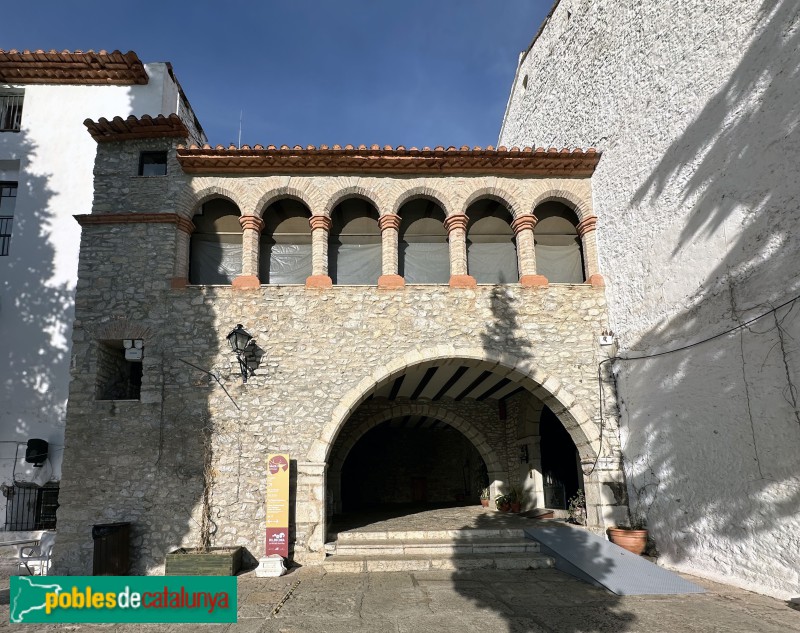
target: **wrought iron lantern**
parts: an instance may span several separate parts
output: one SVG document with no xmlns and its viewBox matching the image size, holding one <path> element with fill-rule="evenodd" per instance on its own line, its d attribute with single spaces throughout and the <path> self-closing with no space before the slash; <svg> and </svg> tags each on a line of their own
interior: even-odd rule
<svg viewBox="0 0 800 633">
<path fill-rule="evenodd" d="M 243 382 L 246 383 L 249 371 L 245 356 L 245 351 L 250 342 L 253 340 L 253 336 L 248 333 L 243 327 L 242 324 L 238 324 L 226 337 L 231 347 L 232 351 L 236 354 L 241 370 Z"/>
</svg>

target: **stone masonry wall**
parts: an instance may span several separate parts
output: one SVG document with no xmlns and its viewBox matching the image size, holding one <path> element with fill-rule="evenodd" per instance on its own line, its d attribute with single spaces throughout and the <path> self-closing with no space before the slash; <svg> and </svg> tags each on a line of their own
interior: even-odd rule
<svg viewBox="0 0 800 633">
<path fill-rule="evenodd" d="M 800 5 L 793 1 L 683 0 L 667 3 L 603 0 L 562 0 L 531 50 L 521 59 L 500 137 L 501 145 L 594 146 L 604 155 L 592 179 L 601 271 L 608 283 L 610 320 L 625 358 L 690 346 L 675 354 L 615 364 L 622 407 L 622 433 L 631 500 L 646 516 L 665 563 L 681 569 L 782 597 L 793 597 L 800 582 L 800 481 L 796 460 L 800 450 L 800 410 L 797 394 L 800 366 L 797 255 L 800 245 L 796 167 L 800 158 L 799 100 L 800 82 Z M 700 345 L 692 344 L 733 328 L 738 330 Z M 764 314 L 745 328 L 738 326 Z"/>
<path fill-rule="evenodd" d="M 446 345 L 453 358 L 465 354 L 524 359 L 536 370 L 560 379 L 559 397 L 578 403 L 593 419 L 598 416 L 597 364 L 603 357 L 596 334 L 606 327 L 604 290 L 587 285 L 562 285 L 536 289 L 486 286 L 471 290 L 419 285 L 389 292 L 366 287 L 335 287 L 327 291 L 275 286 L 246 291 L 225 287 L 168 288 L 173 262 L 169 256 L 178 230 L 172 225 L 124 225 L 84 227 L 77 322 L 75 326 L 72 395 L 69 408 L 56 566 L 59 573 L 88 573 L 91 567 L 91 524 L 101 522 L 132 520 L 136 572 L 159 572 L 166 552 L 178 546 L 198 544 L 204 433 L 210 433 L 215 473 L 212 499 L 216 544 L 243 544 L 256 556 L 263 554 L 263 535 L 266 453 L 288 450 L 298 477 L 293 499 L 297 558 L 319 556 L 324 536 L 324 463 L 307 459 L 346 392 L 409 353 L 424 361 L 427 351 Z M 94 398 L 97 339 L 143 338 L 144 360 L 141 403 L 98 402 Z M 261 358 L 254 375 L 244 385 L 224 337 L 238 322 L 255 335 Z M 614 455 L 613 446 L 606 446 L 603 453 Z"/>
</svg>

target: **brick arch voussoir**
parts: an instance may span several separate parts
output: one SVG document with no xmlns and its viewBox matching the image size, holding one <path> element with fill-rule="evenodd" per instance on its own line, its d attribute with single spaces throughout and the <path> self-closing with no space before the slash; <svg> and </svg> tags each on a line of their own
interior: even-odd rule
<svg viewBox="0 0 800 633">
<path fill-rule="evenodd" d="M 536 193 L 530 205 L 530 213 L 535 215 L 537 207 L 547 202 L 555 201 L 565 204 L 573 210 L 578 217 L 579 222 L 587 218 L 593 214 L 591 200 L 587 200 L 584 196 L 567 188 L 561 188 L 553 187 L 541 190 Z"/>
<path fill-rule="evenodd" d="M 358 185 L 354 185 L 339 189 L 329 196 L 323 210 L 322 214 L 329 217 L 337 205 L 349 199 L 355 198 L 365 200 L 371 204 L 380 215 L 382 209 L 380 197 L 377 191 Z"/>
<path fill-rule="evenodd" d="M 479 188 L 470 194 L 462 203 L 460 213 L 467 215 L 470 207 L 477 202 L 484 199 L 491 199 L 504 205 L 514 219 L 523 213 L 523 208 L 516 197 L 509 191 L 502 187 L 492 186 L 488 186 Z"/>
<path fill-rule="evenodd" d="M 307 209 L 310 215 L 316 215 L 322 207 L 323 196 L 314 188 L 300 188 L 289 185 L 285 185 L 269 189 L 261 193 L 257 198 L 254 204 L 254 214 L 258 217 L 262 218 L 266 210 L 270 205 L 283 199 L 292 199 L 301 202 Z"/>
<path fill-rule="evenodd" d="M 328 462 L 335 441 L 350 417 L 376 386 L 394 379 L 404 373 L 408 368 L 423 363 L 456 359 L 481 361 L 489 369 L 503 372 L 506 377 L 526 388 L 541 400 L 552 398 L 553 404 L 558 403 L 558 412 L 554 412 L 571 437 L 584 461 L 596 459 L 598 443 L 594 439 L 600 436 L 599 423 L 591 418 L 577 400 L 563 386 L 558 378 L 541 370 L 529 359 L 485 349 L 481 347 L 457 347 L 450 345 L 442 345 L 423 351 L 412 351 L 394 359 L 361 380 L 342 396 L 320 434 L 309 449 L 308 462 Z"/>
<path fill-rule="evenodd" d="M 447 424 L 459 431 L 473 444 L 483 458 L 489 472 L 502 472 L 501 460 L 492 449 L 482 451 L 482 447 L 489 446 L 487 439 L 480 430 L 463 418 L 432 404 L 424 403 L 414 403 L 394 406 L 376 413 L 359 422 L 354 428 L 350 429 L 342 444 L 336 443 L 337 451 L 334 458 L 330 460 L 330 468 L 335 471 L 341 470 L 348 455 L 357 442 L 370 430 L 382 423 L 392 419 L 409 415 L 422 415 L 434 418 Z"/>
<path fill-rule="evenodd" d="M 235 187 L 230 187 L 221 183 L 209 182 L 196 182 L 186 188 L 180 197 L 177 206 L 178 213 L 187 219 L 191 219 L 205 202 L 217 198 L 224 198 L 236 205 L 241 215 L 246 215 L 249 207 L 245 196 Z"/>
<path fill-rule="evenodd" d="M 430 199 L 437 203 L 442 209 L 446 218 L 457 213 L 457 208 L 445 191 L 436 187 L 428 185 L 419 185 L 409 189 L 405 188 L 394 196 L 394 200 L 391 207 L 393 214 L 398 215 L 403 205 L 412 200 L 418 198 L 425 198 Z"/>
</svg>

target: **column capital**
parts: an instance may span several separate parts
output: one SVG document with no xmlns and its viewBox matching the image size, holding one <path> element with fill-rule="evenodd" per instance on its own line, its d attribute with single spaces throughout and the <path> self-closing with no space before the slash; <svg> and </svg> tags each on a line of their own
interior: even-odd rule
<svg viewBox="0 0 800 633">
<path fill-rule="evenodd" d="M 591 231 L 596 230 L 597 218 L 596 216 L 589 216 L 579 223 L 576 228 L 579 236 L 581 237 L 585 234 Z"/>
<path fill-rule="evenodd" d="M 239 218 L 239 222 L 243 230 L 254 230 L 260 233 L 264 226 L 264 223 L 262 219 L 256 216 L 245 215 Z"/>
<path fill-rule="evenodd" d="M 538 222 L 538 218 L 532 214 L 525 214 L 518 217 L 511 222 L 511 227 L 515 235 L 519 234 L 522 231 L 528 229 L 533 230 L 535 226 Z"/>
<path fill-rule="evenodd" d="M 387 214 L 380 217 L 378 221 L 379 228 L 382 232 L 385 230 L 391 229 L 398 230 L 401 222 L 400 216 L 396 214 Z"/>
<path fill-rule="evenodd" d="M 322 215 L 312 215 L 309 219 L 309 224 L 312 230 L 321 229 L 328 231 L 330 230 L 332 223 L 330 217 Z"/>
<path fill-rule="evenodd" d="M 466 229 L 468 221 L 467 215 L 462 214 L 452 215 L 446 218 L 443 223 L 446 230 L 448 234 L 457 229 Z"/>
</svg>

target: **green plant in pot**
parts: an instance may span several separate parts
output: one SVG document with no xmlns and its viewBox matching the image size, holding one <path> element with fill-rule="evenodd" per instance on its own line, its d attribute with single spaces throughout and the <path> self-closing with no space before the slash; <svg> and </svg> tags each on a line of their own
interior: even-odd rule
<svg viewBox="0 0 800 633">
<path fill-rule="evenodd" d="M 504 512 L 509 512 L 511 505 L 507 495 L 501 494 L 495 497 L 495 501 L 496 507 L 499 511 Z"/>
<path fill-rule="evenodd" d="M 524 498 L 524 494 L 522 490 L 519 486 L 513 485 L 510 488 L 506 497 L 509 504 L 511 512 L 518 513 L 521 511 L 522 502 Z"/>
<path fill-rule="evenodd" d="M 490 487 L 486 487 L 481 490 L 480 495 L 480 502 L 483 507 L 488 507 L 490 498 Z"/>
<path fill-rule="evenodd" d="M 568 518 L 567 522 L 577 525 L 586 525 L 586 504 L 585 495 L 583 489 L 578 489 L 577 493 L 568 500 Z"/>
</svg>

